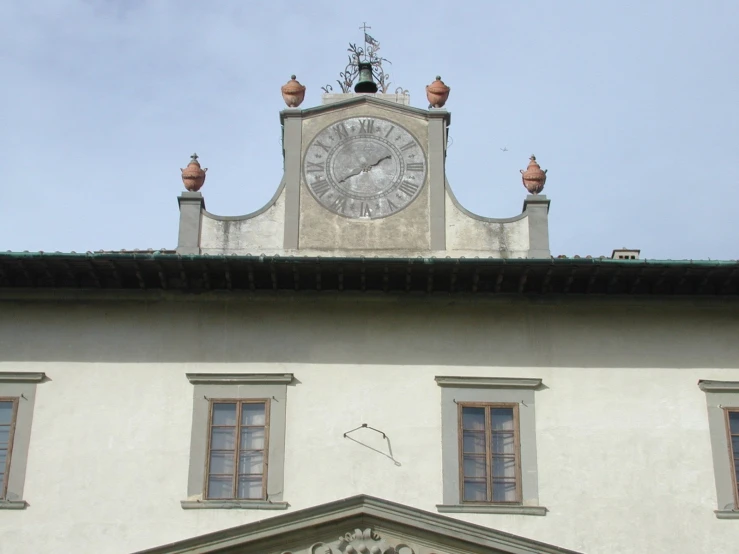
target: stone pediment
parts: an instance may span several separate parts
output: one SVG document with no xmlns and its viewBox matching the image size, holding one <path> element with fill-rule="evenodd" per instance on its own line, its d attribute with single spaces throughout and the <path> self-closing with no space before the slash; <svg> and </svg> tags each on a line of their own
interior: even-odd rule
<svg viewBox="0 0 739 554">
<path fill-rule="evenodd" d="M 465 554 L 474 553 L 507 554 L 578 554 L 573 551 L 514 535 L 365 495 L 360 495 L 197 537 L 140 552 L 135 554 Z"/>
<path fill-rule="evenodd" d="M 295 108 L 283 110 L 280 114 L 281 123 L 284 123 L 285 117 L 298 112 L 303 117 L 311 117 L 363 105 L 373 106 L 386 111 L 393 111 L 413 116 L 427 120 L 433 117 L 438 117 L 446 120 L 448 126 L 451 122 L 451 114 L 444 109 L 439 109 L 427 110 L 418 108 L 379 98 L 369 94 L 365 94 L 354 96 L 346 95 L 348 98 L 325 104 L 302 109 Z"/>
</svg>

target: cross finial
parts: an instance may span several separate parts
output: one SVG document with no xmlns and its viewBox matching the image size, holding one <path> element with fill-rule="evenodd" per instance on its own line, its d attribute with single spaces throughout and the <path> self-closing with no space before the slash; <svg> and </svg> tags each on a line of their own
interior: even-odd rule
<svg viewBox="0 0 739 554">
<path fill-rule="evenodd" d="M 364 46 L 364 53 L 365 61 L 367 61 L 368 57 L 367 52 L 368 48 L 367 43 L 374 41 L 369 36 L 367 32 L 368 29 L 371 29 L 371 26 L 368 26 L 365 21 L 364 23 L 363 21 L 363 25 L 358 29 L 363 30 Z M 370 38 L 369 42 L 368 38 Z"/>
<path fill-rule="evenodd" d="M 198 155 L 195 153 L 191 155 L 191 159 L 193 162 L 197 162 L 198 158 Z"/>
</svg>

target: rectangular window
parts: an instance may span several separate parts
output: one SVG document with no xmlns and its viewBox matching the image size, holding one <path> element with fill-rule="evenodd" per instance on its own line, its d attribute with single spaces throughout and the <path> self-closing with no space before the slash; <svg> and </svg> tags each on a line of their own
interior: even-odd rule
<svg viewBox="0 0 739 554">
<path fill-rule="evenodd" d="M 11 457 L 17 410 L 17 399 L 4 398 L 0 398 L 0 499 L 6 499 Z"/>
<path fill-rule="evenodd" d="M 267 462 L 269 426 L 269 400 L 213 400 L 211 402 L 205 490 L 207 499 L 238 499 L 265 500 L 267 487 Z"/>
<path fill-rule="evenodd" d="M 735 507 L 739 509 L 739 409 L 726 409 L 727 426 L 731 473 L 732 477 L 733 493 L 735 501 Z"/>
<path fill-rule="evenodd" d="M 460 470 L 461 498 L 464 503 L 521 503 L 520 454 L 518 404 L 481 404 L 459 403 Z"/>
</svg>

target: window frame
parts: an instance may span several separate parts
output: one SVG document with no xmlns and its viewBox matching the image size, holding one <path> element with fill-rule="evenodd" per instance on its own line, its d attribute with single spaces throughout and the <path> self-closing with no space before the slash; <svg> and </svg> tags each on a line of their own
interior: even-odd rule
<svg viewBox="0 0 739 554">
<path fill-rule="evenodd" d="M 0 499 L 0 509 L 23 510 L 28 506 L 27 502 L 23 499 L 31 437 L 37 390 L 37 385 L 46 381 L 46 375 L 42 372 L 20 372 L 8 371 L 0 373 L 0 398 L 9 399 L 16 399 L 12 437 L 8 437 L 10 442 L 9 457 L 6 461 L 6 471 L 2 484 L 3 490 Z"/>
<path fill-rule="evenodd" d="M 8 486 L 10 478 L 10 474 L 12 459 L 15 431 L 17 425 L 18 413 L 18 408 L 20 397 L 0 396 L 0 402 L 12 402 L 12 407 L 11 420 L 9 429 L 8 446 L 6 455 L 5 468 L 3 468 L 3 480 L 0 486 L 0 501 L 5 501 L 8 490 Z"/>
<path fill-rule="evenodd" d="M 287 398 L 288 385 L 293 385 L 293 373 L 185 373 L 186 377 L 193 387 L 192 421 L 186 499 L 180 501 L 182 509 L 239 509 L 284 510 L 290 506 L 284 499 Z M 263 402 L 269 399 L 269 441 L 267 445 L 266 486 L 263 491 L 265 499 L 207 499 L 207 465 L 209 461 L 211 420 L 212 416 L 211 400 L 234 402 L 253 400 Z"/>
<path fill-rule="evenodd" d="M 442 503 L 435 506 L 440 513 L 476 513 L 545 516 L 548 510 L 539 504 L 535 399 L 536 391 L 542 388 L 542 380 L 537 378 L 484 377 L 471 376 L 436 376 L 435 380 L 441 392 L 441 435 Z M 460 461 L 459 428 L 460 424 L 459 403 L 470 404 L 474 403 L 518 405 L 518 441 L 520 472 L 520 503 L 462 502 L 463 496 L 460 481 Z"/>
<path fill-rule="evenodd" d="M 225 398 L 209 399 L 208 431 L 203 490 L 203 499 L 210 501 L 251 501 L 256 500 L 267 501 L 269 456 L 270 416 L 270 398 L 249 398 L 243 399 Z M 239 498 L 238 493 L 238 474 L 242 425 L 241 420 L 243 404 L 263 404 L 265 408 L 265 435 L 263 453 L 262 492 L 261 498 Z M 237 404 L 237 410 L 235 431 L 236 435 L 234 447 L 234 474 L 232 486 L 232 496 L 228 498 L 210 498 L 208 494 L 210 475 L 210 467 L 212 432 L 213 427 L 212 420 L 214 404 Z"/>
<path fill-rule="evenodd" d="M 739 434 L 735 435 L 732 435 L 730 424 L 730 413 L 733 412 L 739 414 L 739 407 L 723 407 L 724 414 L 725 428 L 726 433 L 730 467 L 731 471 L 731 480 L 733 488 L 734 506 L 734 510 L 739 510 L 739 482 L 737 481 L 736 470 L 736 465 L 739 460 L 739 456 L 735 457 L 734 454 L 732 436 L 738 436 L 739 438 Z"/>
<path fill-rule="evenodd" d="M 457 403 L 458 411 L 458 427 L 457 425 L 459 460 L 459 503 L 466 505 L 519 505 L 523 503 L 522 491 L 520 441 L 519 404 L 510 402 L 469 402 L 463 401 Z M 491 410 L 497 408 L 512 409 L 513 415 L 513 420 L 516 497 L 514 501 L 499 501 L 493 500 L 493 482 L 494 478 L 492 468 L 493 455 L 491 441 L 487 436 L 493 432 L 491 421 Z M 465 500 L 464 489 L 465 484 L 464 465 L 464 441 L 463 412 L 464 408 L 485 408 L 485 432 L 486 495 L 490 500 L 482 501 L 475 501 Z"/>
<path fill-rule="evenodd" d="M 710 441 L 717 504 L 714 514 L 719 519 L 739 519 L 739 494 L 735 469 L 733 465 L 733 455 L 727 410 L 732 411 L 739 411 L 739 381 L 698 380 L 698 387 L 705 393 L 707 412 L 708 433 Z"/>
</svg>

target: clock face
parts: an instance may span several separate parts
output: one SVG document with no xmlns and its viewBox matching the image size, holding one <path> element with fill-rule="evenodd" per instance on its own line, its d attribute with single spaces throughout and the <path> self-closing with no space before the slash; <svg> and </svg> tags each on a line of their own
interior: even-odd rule
<svg viewBox="0 0 739 554">
<path fill-rule="evenodd" d="M 356 117 L 342 120 L 325 128 L 317 134 L 308 147 L 303 163 L 303 178 L 313 197 L 324 207 L 337 214 L 350 218 L 377 219 L 392 215 L 406 207 L 417 197 L 424 184 L 427 170 L 426 158 L 420 144 L 410 132 L 396 123 L 383 119 L 371 117 Z"/>
</svg>

